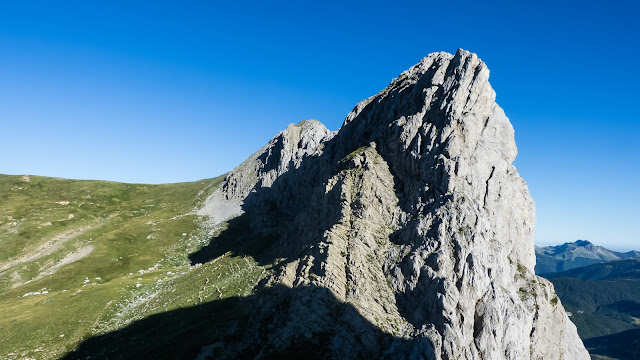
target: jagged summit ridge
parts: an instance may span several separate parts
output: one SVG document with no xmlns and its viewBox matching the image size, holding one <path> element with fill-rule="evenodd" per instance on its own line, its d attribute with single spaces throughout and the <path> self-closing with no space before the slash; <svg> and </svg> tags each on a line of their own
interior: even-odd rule
<svg viewBox="0 0 640 360">
<path fill-rule="evenodd" d="M 276 264 L 273 271 L 255 292 L 261 308 L 246 336 L 261 345 L 259 350 L 236 341 L 218 345 L 220 358 L 252 355 L 258 358 L 291 352 L 302 342 L 322 351 L 326 358 L 493 359 L 587 359 L 587 353 L 549 283 L 533 274 L 535 256 L 532 236 L 535 220 L 535 207 L 524 182 L 512 164 L 517 153 L 512 125 L 496 102 L 487 67 L 476 55 L 460 49 L 455 55 L 434 52 L 403 73 L 381 92 L 357 104 L 336 135 L 314 122 L 297 130 L 289 127 L 228 175 L 220 193 L 209 202 L 241 204 L 248 239 L 269 238 L 268 245 L 256 250 L 249 240 L 240 240 L 237 247 L 262 261 Z M 214 254 L 238 249 L 217 249 Z"/>
<path fill-rule="evenodd" d="M 336 132 L 330 132 L 320 121 L 311 119 L 302 121 L 297 124 L 291 124 L 284 130 L 280 132 L 270 141 L 227 175 L 221 188 L 209 196 L 204 206 L 196 212 L 201 215 L 207 215 L 212 223 L 219 223 L 242 213 L 243 200 L 257 187 L 269 187 L 278 177 L 292 168 L 297 168 L 305 156 L 316 154 L 320 152 L 325 141 L 329 140 Z"/>
</svg>

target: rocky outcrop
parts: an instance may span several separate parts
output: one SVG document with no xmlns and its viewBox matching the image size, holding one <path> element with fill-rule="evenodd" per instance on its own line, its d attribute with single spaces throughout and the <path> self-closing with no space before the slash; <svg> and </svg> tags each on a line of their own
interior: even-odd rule
<svg viewBox="0 0 640 360">
<path fill-rule="evenodd" d="M 209 201 L 241 201 L 243 214 L 232 221 L 244 224 L 235 244 L 213 242 L 207 251 L 211 257 L 230 251 L 252 256 L 273 271 L 256 289 L 255 312 L 250 325 L 238 335 L 207 348 L 218 358 L 250 357 L 263 358 L 300 354 L 301 348 L 312 349 L 317 358 L 498 359 L 588 359 L 588 354 L 554 292 L 552 284 L 534 275 L 535 257 L 533 239 L 535 208 L 527 187 L 512 164 L 517 152 L 512 125 L 496 102 L 487 67 L 476 55 L 460 49 L 456 54 L 433 53 L 392 81 L 385 90 L 355 106 L 336 135 L 314 121 L 291 126 L 227 176 L 221 191 Z"/>
<path fill-rule="evenodd" d="M 211 224 L 216 224 L 238 215 L 242 213 L 243 200 L 253 191 L 257 188 L 268 188 L 281 175 L 290 169 L 299 167 L 303 158 L 310 155 L 316 155 L 321 152 L 325 141 L 329 140 L 335 133 L 330 132 L 324 125 L 315 120 L 304 120 L 297 124 L 292 124 L 278 134 L 264 146 L 227 175 L 221 188 L 209 195 L 203 207 L 195 213 L 202 215 L 207 215 Z"/>
</svg>

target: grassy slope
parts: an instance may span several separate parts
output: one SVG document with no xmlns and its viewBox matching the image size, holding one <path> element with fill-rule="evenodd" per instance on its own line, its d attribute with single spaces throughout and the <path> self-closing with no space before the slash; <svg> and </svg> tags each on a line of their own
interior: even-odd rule
<svg viewBox="0 0 640 360">
<path fill-rule="evenodd" d="M 30 358 L 43 359 L 56 358 L 77 346 L 83 339 L 117 329 L 149 315 L 192 306 L 210 300 L 248 294 L 264 272 L 251 258 L 225 257 L 201 266 L 191 266 L 187 255 L 202 247 L 210 239 L 210 231 L 199 216 L 189 213 L 221 183 L 222 177 L 190 183 L 155 185 L 124 184 L 111 182 L 67 180 L 32 176 L 28 177 L 0 175 L 0 327 L 3 331 L 3 340 L 0 344 L 0 358 Z"/>
</svg>

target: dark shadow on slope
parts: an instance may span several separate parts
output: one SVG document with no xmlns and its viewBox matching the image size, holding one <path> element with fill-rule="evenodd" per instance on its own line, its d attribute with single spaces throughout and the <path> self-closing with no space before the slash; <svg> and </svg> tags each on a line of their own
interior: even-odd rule
<svg viewBox="0 0 640 360">
<path fill-rule="evenodd" d="M 427 143 L 426 133 L 420 132 L 407 150 L 400 140 L 403 136 L 403 127 L 394 121 L 400 117 L 418 115 L 423 109 L 425 100 L 423 90 L 432 86 L 431 79 L 437 69 L 433 67 L 415 84 L 404 87 L 399 87 L 368 103 L 354 120 L 343 125 L 338 134 L 323 144 L 323 151 L 319 156 L 312 155 L 306 156 L 297 170 L 290 162 L 288 171 L 278 177 L 270 187 L 263 187 L 259 182 L 243 202 L 243 215 L 229 221 L 227 229 L 210 240 L 209 244 L 190 256 L 191 264 L 204 263 L 227 253 L 252 256 L 262 265 L 271 265 L 279 259 L 285 262 L 296 259 L 311 246 L 316 246 L 327 230 L 337 223 L 341 214 L 339 189 L 335 186 L 332 192 L 324 193 L 328 179 L 346 168 L 345 158 L 357 149 L 375 142 L 377 152 L 387 163 L 394 180 L 394 189 L 400 201 L 399 205 L 404 212 L 417 216 L 419 212 L 433 211 L 447 201 L 447 180 L 444 161 L 440 155 L 446 152 L 448 139 L 438 135 L 438 140 L 429 151 L 419 143 Z M 282 139 L 276 138 L 272 148 L 257 158 L 264 164 L 263 171 L 275 169 L 281 160 L 280 155 Z M 424 117 L 437 131 L 445 127 L 447 118 L 444 110 L 434 105 Z M 433 102 L 441 101 L 445 95 L 440 88 L 432 98 Z M 438 186 L 424 186 L 428 178 Z M 402 238 L 403 243 L 410 244 L 412 239 Z M 420 201 L 427 203 L 427 207 L 416 205 Z M 405 179 L 411 179 L 411 186 L 407 186 Z M 312 224 L 303 228 L 295 224 Z M 421 153 L 417 159 L 411 152 Z M 453 65 L 449 64 L 448 75 Z M 403 98 L 399 103 L 395 98 Z"/>
<path fill-rule="evenodd" d="M 583 341 L 590 354 L 606 356 L 616 359 L 623 360 L 640 360 L 640 329 L 633 329 L 610 335 L 587 339 Z"/>
<path fill-rule="evenodd" d="M 139 321 L 134 322 L 126 327 L 106 334 L 92 337 L 82 342 L 78 348 L 61 358 L 63 359 L 179 359 L 194 358 L 199 351 L 200 345 L 205 344 L 212 339 L 218 339 L 231 332 L 234 328 L 243 326 L 245 308 L 242 307 L 243 302 L 241 298 L 231 298 L 154 315 Z"/>
<path fill-rule="evenodd" d="M 242 208 L 243 214 L 228 221 L 226 229 L 210 240 L 208 245 L 189 256 L 192 264 L 205 263 L 225 254 L 253 257 L 261 265 L 272 265 L 276 263 L 287 263 L 301 257 L 304 252 L 317 245 L 323 238 L 324 233 L 338 222 L 341 216 L 340 197 L 340 186 L 335 186 L 327 192 L 326 185 L 329 179 L 345 168 L 346 164 L 340 161 L 345 155 L 344 151 L 352 151 L 367 143 L 366 137 L 339 150 L 337 138 L 335 137 L 324 144 L 325 152 L 316 156 L 310 155 L 305 157 L 297 169 L 291 162 L 288 171 L 281 175 L 268 187 L 258 182 L 253 190 L 244 200 Z M 264 162 L 265 170 L 277 168 L 274 163 L 280 161 L 279 157 L 272 154 L 267 157 L 263 156 L 258 158 Z M 279 151 L 280 147 L 276 141 L 273 151 Z"/>
<path fill-rule="evenodd" d="M 64 356 L 64 360 L 93 358 L 98 359 L 194 359 L 205 345 L 210 347 L 209 359 L 252 359 L 258 356 L 263 359 L 337 359 L 334 344 L 345 344 L 357 358 L 395 358 L 395 354 L 384 354 L 393 345 L 397 349 L 406 348 L 408 340 L 400 339 L 386 333 L 360 316 L 352 305 L 339 301 L 326 289 L 309 286 L 293 288 L 280 286 L 266 289 L 259 295 L 229 298 L 159 314 L 137 321 L 122 329 L 103 335 L 93 337 L 82 342 L 78 348 Z M 290 306 L 294 300 L 307 296 L 310 291 L 323 300 L 322 309 L 331 312 L 330 316 L 319 319 L 310 333 L 299 333 L 283 349 L 270 347 L 275 337 L 280 340 L 278 331 L 297 322 L 308 321 L 296 317 L 296 310 Z M 428 359 L 433 353 L 427 353 Z"/>
<path fill-rule="evenodd" d="M 343 125 L 339 134 L 324 144 L 324 152 L 318 156 L 307 156 L 297 170 L 290 164 L 289 171 L 278 177 L 270 187 L 258 186 L 244 201 L 244 214 L 228 222 L 228 226 L 206 246 L 190 256 L 191 264 L 204 263 L 223 255 L 251 256 L 262 265 L 276 265 L 275 269 L 307 255 L 315 256 L 313 273 L 322 277 L 323 269 L 319 265 L 327 258 L 320 246 L 326 232 L 341 219 L 341 197 L 339 184 L 326 194 L 326 181 L 349 165 L 341 160 L 357 149 L 375 142 L 378 154 L 387 162 L 394 179 L 394 189 L 400 201 L 399 207 L 415 218 L 419 211 L 432 211 L 446 201 L 447 178 L 443 160 L 449 139 L 442 132 L 450 117 L 436 104 L 446 96 L 440 88 L 431 100 L 436 103 L 423 117 L 433 128 L 423 127 L 407 149 L 400 141 L 404 128 L 394 120 L 419 114 L 424 107 L 424 89 L 431 87 L 431 78 L 436 70 L 435 65 L 415 84 L 405 87 L 399 86 L 368 103 L 355 120 Z M 263 332 L 265 337 L 287 324 L 274 321 L 287 313 L 286 300 L 300 295 L 301 288 L 280 288 L 276 290 L 282 297 L 276 303 L 282 309 L 274 309 L 271 317 L 255 316 L 251 311 L 263 311 L 259 305 L 265 303 L 265 288 L 258 286 L 256 297 L 227 299 L 152 316 L 115 332 L 86 340 L 68 359 L 109 352 L 111 358 L 178 358 L 193 357 L 201 345 L 222 341 L 226 344 L 247 344 L 236 358 L 253 358 L 266 342 L 261 339 L 244 339 L 250 327 L 274 325 Z M 372 349 L 387 343 L 401 343 L 405 340 L 394 339 L 360 316 L 354 308 L 337 300 L 325 288 L 315 288 L 316 293 L 309 299 L 330 303 L 324 307 L 343 310 L 326 318 L 329 323 L 348 328 L 354 323 L 360 324 L 364 331 L 351 331 L 354 337 L 370 334 L 363 348 Z M 323 358 L 334 328 L 318 328 L 310 339 L 300 339 L 287 349 L 268 352 L 272 358 Z M 412 318 L 411 304 L 399 300 L 400 312 L 417 325 L 427 320 L 423 315 Z M 274 152 L 259 158 L 267 169 L 273 169 L 280 160 L 278 155 L 279 146 L 275 143 Z M 416 241 L 413 230 L 407 230 L 391 240 L 398 244 L 411 244 Z M 436 133 L 436 142 L 428 146 L 428 130 Z M 305 321 L 317 311 L 311 307 L 307 315 L 296 321 Z M 381 352 L 358 356 L 380 358 Z M 418 197 L 429 207 L 418 207 Z M 452 61 L 446 72 L 448 77 L 454 65 Z M 426 178 L 433 182 L 425 189 Z M 348 320 L 338 320 L 347 313 Z M 430 286 L 441 286 L 435 280 Z M 401 96 L 401 101 L 389 100 Z"/>
<path fill-rule="evenodd" d="M 314 262 L 311 272 L 319 276 L 324 276 L 323 263 L 328 253 L 321 250 L 321 242 L 326 240 L 325 233 L 340 221 L 342 213 L 339 183 L 326 193 L 326 186 L 329 179 L 349 166 L 345 159 L 357 149 L 375 142 L 377 152 L 387 163 L 394 180 L 394 190 L 399 200 L 399 207 L 411 216 L 408 223 L 389 238 L 396 245 L 410 245 L 417 249 L 416 241 L 424 241 L 423 235 L 417 233 L 414 221 L 423 212 L 433 212 L 449 200 L 447 194 L 447 177 L 442 155 L 446 148 L 448 139 L 437 136 L 438 141 L 427 152 L 425 145 L 429 136 L 421 132 L 407 150 L 399 140 L 403 135 L 403 127 L 394 120 L 402 116 L 411 116 L 422 111 L 424 103 L 423 89 L 432 86 L 427 80 L 432 76 L 427 74 L 417 84 L 388 92 L 382 100 L 368 103 L 357 118 L 341 127 L 339 134 L 324 144 L 324 152 L 318 156 L 306 156 L 297 170 L 291 163 L 288 171 L 278 177 L 270 187 L 264 187 L 259 183 L 244 201 L 243 214 L 229 221 L 225 230 L 210 240 L 209 244 L 190 256 L 191 264 L 204 263 L 226 254 L 253 257 L 260 265 L 280 267 L 306 255 L 313 256 Z M 408 299 L 422 299 L 422 295 L 442 288 L 443 284 L 437 278 L 430 282 L 424 282 L 409 295 L 397 295 L 397 301 L 401 314 L 417 327 L 431 321 L 427 312 L 418 313 L 414 310 L 416 306 Z M 445 127 L 447 117 L 438 106 L 434 106 L 425 116 L 425 120 L 431 123 L 437 132 Z M 276 164 L 281 160 L 278 154 L 282 148 L 276 138 L 273 150 L 257 158 L 264 163 L 264 170 L 277 168 Z M 426 236 L 434 239 L 438 237 L 435 224 Z M 437 102 L 445 96 L 439 90 L 432 100 Z M 435 258 L 429 260 L 427 265 L 437 268 L 437 263 Z M 408 258 L 403 268 L 412 268 Z M 393 98 L 406 97 L 402 102 L 396 102 Z M 420 154 L 420 158 L 410 155 L 412 151 Z M 425 187 L 428 178 L 434 183 Z M 440 245 L 434 240 L 434 249 Z M 421 200 L 428 206 L 418 205 Z M 429 311 L 439 313 L 438 308 Z"/>
<path fill-rule="evenodd" d="M 209 244 L 189 256 L 192 265 L 198 263 L 205 263 L 223 255 L 250 256 L 263 266 L 290 262 L 301 257 L 303 253 L 323 238 L 323 233 L 339 221 L 341 214 L 339 195 L 340 188 L 336 187 L 326 193 L 318 187 L 312 187 L 308 193 L 299 195 L 292 203 L 293 207 L 287 205 L 282 197 L 289 199 L 292 195 L 280 184 L 291 184 L 295 182 L 294 177 L 299 172 L 294 170 L 290 173 L 285 173 L 269 188 L 262 188 L 246 197 L 243 214 L 228 221 L 226 228 L 218 235 L 209 240 Z M 320 193 L 335 200 L 314 202 L 313 198 L 318 198 Z M 299 224 L 313 224 L 306 227 Z"/>
</svg>

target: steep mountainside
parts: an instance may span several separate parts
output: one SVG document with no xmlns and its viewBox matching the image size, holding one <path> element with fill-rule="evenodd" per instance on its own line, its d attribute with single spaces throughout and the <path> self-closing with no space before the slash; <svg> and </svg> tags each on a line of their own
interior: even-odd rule
<svg viewBox="0 0 640 360">
<path fill-rule="evenodd" d="M 554 284 L 559 297 L 570 313 L 572 320 L 576 325 L 579 333 L 592 354 L 598 354 L 617 359 L 637 359 L 640 352 L 640 339 L 638 335 L 640 331 L 640 259 L 635 258 L 601 263 L 557 273 L 545 274 Z"/>
<path fill-rule="evenodd" d="M 535 268 L 536 274 L 540 274 L 563 271 L 602 262 L 636 257 L 640 257 L 640 252 L 636 251 L 622 252 L 618 252 L 607 249 L 601 246 L 597 246 L 585 240 L 579 240 L 572 243 L 567 243 L 556 246 L 536 247 L 536 266 Z"/>
<path fill-rule="evenodd" d="M 209 209 L 238 207 L 244 213 L 232 221 L 243 231 L 233 232 L 234 242 L 213 240 L 211 245 L 193 256 L 200 262 L 228 252 L 250 255 L 263 265 L 273 264 L 274 270 L 258 288 L 253 324 L 241 332 L 241 336 L 213 343 L 209 349 L 214 358 L 265 357 L 298 354 L 304 348 L 319 349 L 329 358 L 393 357 L 414 359 L 589 358 L 574 327 L 563 310 L 549 282 L 534 275 L 535 256 L 532 235 L 535 218 L 533 201 L 512 163 L 517 153 L 511 124 L 495 101 L 495 94 L 488 82 L 489 69 L 474 54 L 461 50 L 454 54 L 434 53 L 400 75 L 382 92 L 358 104 L 335 135 L 314 121 L 291 126 L 226 177 L 220 191 L 211 196 Z"/>
<path fill-rule="evenodd" d="M 28 288 L 6 293 L 5 314 L 12 320 L 31 306 L 42 311 L 63 308 L 65 300 L 82 309 L 72 296 L 109 288 L 108 299 L 90 309 L 99 314 L 89 327 L 82 327 L 63 348 L 74 346 L 79 338 L 86 339 L 64 359 L 108 358 L 119 359 L 159 358 L 268 359 L 295 358 L 322 359 L 586 359 L 590 358 L 549 281 L 534 275 L 535 255 L 532 236 L 535 219 L 534 204 L 524 182 L 512 164 L 517 153 L 512 125 L 496 102 L 487 67 L 476 55 L 460 49 L 456 54 L 433 53 L 392 81 L 385 90 L 357 104 L 337 133 L 312 120 L 291 125 L 225 177 L 222 182 L 202 183 L 196 194 L 167 198 L 171 211 L 156 217 L 144 212 L 137 213 L 140 223 L 172 228 L 175 220 L 190 221 L 189 242 L 179 237 L 162 237 L 161 244 L 175 243 L 161 251 L 153 250 L 149 269 L 111 274 L 107 285 L 58 287 L 32 303 L 10 302 Z M 110 248 L 112 238 L 154 250 L 155 245 L 142 239 L 149 232 L 140 230 L 135 237 L 123 232 L 102 240 L 107 257 L 94 258 L 93 266 L 103 260 L 105 269 L 113 269 L 116 248 Z M 22 338 L 17 357 L 48 358 Z M 176 249 L 182 249 L 182 256 L 169 265 L 163 260 Z M 132 248 L 136 256 L 144 258 L 145 250 Z M 15 325 L 25 335 L 28 327 Z"/>
</svg>

